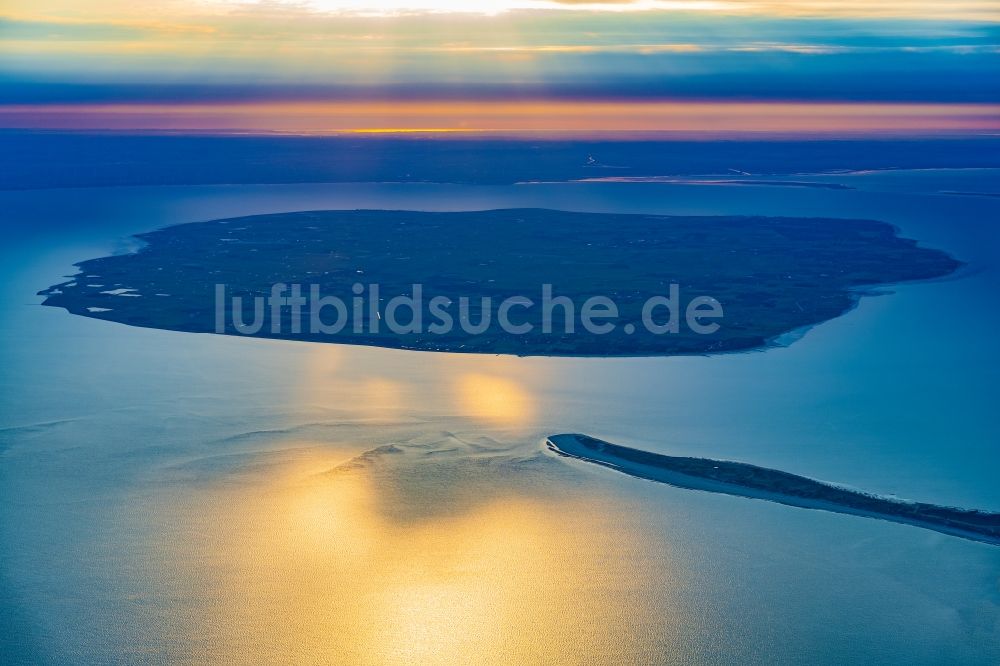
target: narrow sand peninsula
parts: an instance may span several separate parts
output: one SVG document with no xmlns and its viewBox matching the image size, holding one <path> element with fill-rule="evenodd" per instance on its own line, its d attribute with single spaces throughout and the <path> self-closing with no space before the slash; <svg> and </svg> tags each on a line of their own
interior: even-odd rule
<svg viewBox="0 0 1000 666">
<path fill-rule="evenodd" d="M 667 456 L 616 445 L 581 434 L 562 434 L 549 437 L 546 442 L 547 448 L 559 455 L 597 464 L 640 478 L 685 488 L 767 500 L 787 505 L 881 519 L 907 524 L 993 545 L 1000 545 L 1000 513 L 948 507 L 876 496 L 832 485 L 778 470 L 764 468 L 744 463 L 699 458 Z"/>
</svg>

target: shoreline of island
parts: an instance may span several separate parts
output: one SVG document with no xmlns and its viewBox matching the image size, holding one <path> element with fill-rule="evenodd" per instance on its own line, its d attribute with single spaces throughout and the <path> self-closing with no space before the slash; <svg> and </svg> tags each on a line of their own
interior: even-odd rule
<svg viewBox="0 0 1000 666">
<path fill-rule="evenodd" d="M 879 519 L 922 528 L 991 545 L 1000 545 L 1000 513 L 943 506 L 920 502 L 912 502 L 867 493 L 781 471 L 739 462 L 701 458 L 669 456 L 618 445 L 581 434 L 560 434 L 550 436 L 543 441 L 547 450 L 559 456 L 598 465 L 633 477 L 687 489 L 769 501 L 795 507 Z"/>
<path fill-rule="evenodd" d="M 73 314 L 145 328 L 424 351 L 563 357 L 694 356 L 767 350 L 816 325 L 844 315 L 881 287 L 950 276 L 965 264 L 942 251 L 923 247 L 890 224 L 871 220 L 742 216 L 677 216 L 571 212 L 546 209 L 499 209 L 482 211 L 434 212 L 386 210 L 335 210 L 269 214 L 174 225 L 136 236 L 145 243 L 135 252 L 78 262 L 78 274 L 41 292 L 44 305 L 64 308 Z M 385 306 L 370 284 L 385 294 L 406 295 L 419 284 L 427 295 L 450 303 L 490 301 L 472 313 L 484 324 L 476 330 L 456 325 L 451 312 L 445 329 L 389 330 L 372 324 Z M 355 316 L 345 310 L 335 331 L 313 331 L 310 304 L 298 310 L 266 308 L 261 296 L 288 285 L 316 287 L 315 293 L 354 305 Z M 722 324 L 706 334 L 688 325 L 663 334 L 646 326 L 646 306 L 671 294 L 671 320 L 697 299 L 713 301 Z M 572 302 L 563 329 L 548 331 L 538 299 L 524 299 L 546 285 Z M 605 296 L 615 307 L 610 331 L 575 330 L 577 315 L 594 295 Z M 518 335 L 503 327 L 492 304 L 523 299 L 518 310 Z M 249 331 L 236 327 L 236 314 L 257 324 Z M 422 319 L 438 317 L 420 301 Z"/>
</svg>

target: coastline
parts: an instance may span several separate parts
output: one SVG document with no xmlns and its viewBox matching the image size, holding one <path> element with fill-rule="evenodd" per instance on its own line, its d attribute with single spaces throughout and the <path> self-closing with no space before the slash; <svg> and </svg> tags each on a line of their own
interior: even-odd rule
<svg viewBox="0 0 1000 666">
<path fill-rule="evenodd" d="M 147 328 L 442 352 L 564 357 L 687 356 L 765 350 L 795 332 L 844 315 L 878 287 L 947 276 L 965 264 L 945 252 L 921 246 L 892 225 L 873 220 L 807 218 L 751 216 L 674 216 L 571 212 L 552 209 L 516 208 L 451 212 L 391 210 L 323 210 L 257 215 L 173 225 L 136 236 L 143 243 L 135 252 L 77 262 L 78 274 L 41 292 L 43 305 L 63 308 L 73 314 Z M 396 332 L 365 324 L 365 313 L 349 334 L 296 331 L 289 312 L 280 312 L 250 333 L 240 333 L 227 303 L 220 327 L 212 284 L 225 286 L 234 294 L 266 294 L 274 285 L 319 283 L 323 293 L 351 303 L 349 285 L 361 276 L 375 276 L 384 293 L 405 294 L 417 284 L 454 304 L 466 297 L 496 300 L 533 293 L 541 285 L 556 285 L 573 299 L 574 312 L 583 310 L 585 296 L 606 292 L 614 296 L 616 326 L 605 335 L 575 333 L 571 325 L 562 334 L 548 335 L 538 307 L 521 314 L 529 332 L 514 338 L 484 311 L 485 328 L 476 334 L 463 330 Z M 685 286 L 685 296 L 708 294 L 725 308 L 725 325 L 706 336 L 684 328 L 667 337 L 639 327 L 645 301 L 662 294 L 667 283 Z M 427 259 L 442 247 L 450 248 L 448 270 Z M 561 228 L 575 232 L 560 241 L 551 235 Z M 293 243 L 276 238 L 278 229 L 289 233 Z M 468 250 L 486 245 L 489 254 Z"/>
<path fill-rule="evenodd" d="M 991 545 L 1000 545 L 1000 513 L 996 513 L 893 499 L 780 471 L 738 462 L 700 458 L 668 456 L 617 445 L 580 434 L 557 434 L 545 439 L 545 448 L 557 455 L 598 465 L 638 478 L 683 488 L 769 501 L 790 506 L 884 520 L 909 525 Z"/>
</svg>

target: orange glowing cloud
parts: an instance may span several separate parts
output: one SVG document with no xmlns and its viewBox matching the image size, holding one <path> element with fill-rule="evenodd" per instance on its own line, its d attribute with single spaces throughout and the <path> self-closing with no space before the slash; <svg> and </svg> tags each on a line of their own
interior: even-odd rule
<svg viewBox="0 0 1000 666">
<path fill-rule="evenodd" d="M 481 134 L 536 133 L 591 136 L 604 133 L 707 132 L 752 132 L 819 133 L 1000 131 L 1000 104 L 744 102 L 552 100 L 498 102 L 494 101 L 355 101 L 150 104 L 11 105 L 0 108 L 0 127 L 24 129 L 75 129 L 331 133 L 470 133 Z"/>
</svg>

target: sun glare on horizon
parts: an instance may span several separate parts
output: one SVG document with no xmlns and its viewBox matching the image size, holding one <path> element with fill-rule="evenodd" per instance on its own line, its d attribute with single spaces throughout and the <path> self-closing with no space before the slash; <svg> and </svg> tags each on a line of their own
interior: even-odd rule
<svg viewBox="0 0 1000 666">
<path fill-rule="evenodd" d="M 713 11 L 738 9 L 739 5 L 728 0 L 523 0 L 488 0 L 472 3 L 456 0 L 304 0 L 303 6 L 321 12 L 366 16 L 387 16 L 411 14 L 445 14 L 449 13 L 495 15 L 518 10 L 555 10 L 624 12 L 645 11 Z M 222 4 L 259 4 L 254 0 L 222 0 Z"/>
<path fill-rule="evenodd" d="M 890 0 L 876 3 L 851 0 L 570 0 L 486 0 L 472 3 L 459 0 L 303 0 L 293 6 L 258 0 L 207 0 L 221 6 L 254 6 L 270 8 L 298 8 L 313 12 L 359 16 L 401 16 L 417 14 L 465 14 L 494 15 L 523 10 L 632 13 L 639 12 L 701 12 L 722 14 L 815 17 L 847 16 L 862 17 L 937 17 L 998 19 L 997 5 L 991 0 L 964 0 L 948 3 L 940 3 L 927 0 Z"/>
</svg>

